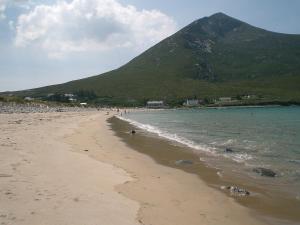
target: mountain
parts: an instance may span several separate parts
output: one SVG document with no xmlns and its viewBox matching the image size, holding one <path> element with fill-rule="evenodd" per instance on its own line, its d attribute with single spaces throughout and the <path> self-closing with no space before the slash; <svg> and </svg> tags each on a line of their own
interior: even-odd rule
<svg viewBox="0 0 300 225">
<path fill-rule="evenodd" d="M 187 98 L 202 98 L 211 99 L 226 96 L 238 96 L 249 95 L 269 101 L 300 101 L 300 35 L 285 34 L 272 32 L 255 27 L 226 15 L 222 13 L 217 13 L 211 16 L 196 20 L 173 35 L 160 42 L 118 69 L 100 75 L 56 85 L 24 91 L 17 93 L 23 95 L 42 96 L 52 93 L 75 93 L 80 90 L 93 92 L 96 96 L 95 101 L 101 103 L 114 104 L 123 103 L 121 104 L 132 103 L 142 104 L 147 100 L 163 100 L 177 104 Z"/>
</svg>

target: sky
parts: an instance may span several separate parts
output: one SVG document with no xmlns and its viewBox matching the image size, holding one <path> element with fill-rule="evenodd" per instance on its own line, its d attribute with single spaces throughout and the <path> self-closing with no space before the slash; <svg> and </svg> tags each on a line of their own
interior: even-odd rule
<svg viewBox="0 0 300 225">
<path fill-rule="evenodd" d="M 55 84 L 99 74 L 115 69 L 123 65 L 147 49 L 195 20 L 218 12 L 222 12 L 255 26 L 276 32 L 295 34 L 300 34 L 300 0 L 294 0 L 0 0 L 0 91 L 9 91 L 20 90 Z"/>
</svg>

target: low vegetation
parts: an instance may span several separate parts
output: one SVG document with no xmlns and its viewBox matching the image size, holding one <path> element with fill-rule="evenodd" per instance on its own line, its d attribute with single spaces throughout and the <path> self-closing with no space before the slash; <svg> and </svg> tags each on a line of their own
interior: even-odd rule
<svg viewBox="0 0 300 225">
<path fill-rule="evenodd" d="M 70 93 L 77 95 L 79 101 L 85 101 L 102 105 L 143 106 L 147 100 L 163 100 L 171 106 L 181 105 L 186 99 L 191 98 L 203 99 L 206 104 L 211 104 L 221 97 L 257 96 L 257 98 L 248 100 L 238 99 L 237 104 L 257 104 L 274 103 L 287 104 L 300 102 L 300 35 L 280 34 L 257 28 L 221 13 L 195 21 L 178 32 L 162 41 L 120 68 L 107 73 L 58 85 L 51 86 L 14 93 L 21 96 L 46 97 L 50 92 L 59 94 Z M 56 102 L 62 99 L 55 99 Z"/>
</svg>

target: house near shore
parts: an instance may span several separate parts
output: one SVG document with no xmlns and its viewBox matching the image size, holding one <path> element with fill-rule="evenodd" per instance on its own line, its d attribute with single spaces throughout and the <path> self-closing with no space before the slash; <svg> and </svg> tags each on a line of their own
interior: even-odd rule
<svg viewBox="0 0 300 225">
<path fill-rule="evenodd" d="M 219 102 L 225 103 L 226 102 L 231 102 L 232 100 L 232 98 L 230 97 L 220 97 L 219 100 Z"/>
<path fill-rule="evenodd" d="M 25 97 L 24 100 L 29 101 L 33 101 L 35 99 L 32 97 Z"/>
<path fill-rule="evenodd" d="M 76 102 L 77 100 L 78 99 L 74 98 L 71 97 L 67 99 L 71 102 Z"/>
<path fill-rule="evenodd" d="M 70 93 L 66 93 L 65 92 L 64 97 L 69 99 L 67 100 L 70 102 L 76 102 L 77 100 L 75 97 L 75 95 Z"/>
<path fill-rule="evenodd" d="M 149 108 L 164 108 L 165 106 L 163 101 L 147 101 L 146 107 Z"/>
<path fill-rule="evenodd" d="M 196 99 L 188 99 L 182 104 L 185 106 L 191 107 L 195 106 L 199 106 L 201 102 L 200 100 Z"/>
<path fill-rule="evenodd" d="M 75 95 L 73 94 L 65 93 L 64 96 L 65 97 L 73 98 Z"/>
<path fill-rule="evenodd" d="M 85 107 L 87 106 L 87 103 L 86 102 L 82 102 L 81 101 L 80 106 Z"/>
</svg>

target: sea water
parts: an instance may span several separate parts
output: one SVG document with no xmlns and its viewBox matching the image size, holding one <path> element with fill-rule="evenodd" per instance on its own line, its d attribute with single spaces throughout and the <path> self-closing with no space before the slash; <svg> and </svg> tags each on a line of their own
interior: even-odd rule
<svg viewBox="0 0 300 225">
<path fill-rule="evenodd" d="M 294 196 L 300 200 L 300 107 L 295 106 L 285 107 L 274 106 L 272 107 L 239 107 L 217 108 L 181 109 L 139 111 L 123 114 L 122 119 L 127 121 L 143 130 L 164 138 L 168 139 L 174 144 L 179 144 L 187 146 L 192 150 L 197 151 L 202 153 L 199 159 L 207 163 L 212 166 L 224 171 L 229 170 L 234 171 L 241 176 L 249 176 L 262 182 L 271 183 L 280 187 L 291 191 Z M 271 169 L 277 174 L 275 178 L 267 178 L 255 173 L 252 169 L 259 167 Z M 229 147 L 233 152 L 225 152 Z"/>
</svg>

